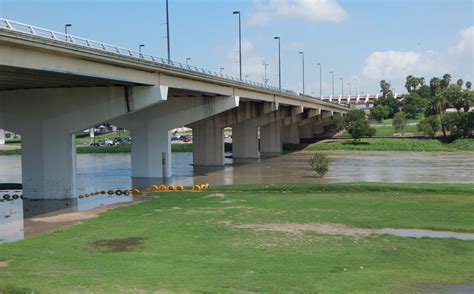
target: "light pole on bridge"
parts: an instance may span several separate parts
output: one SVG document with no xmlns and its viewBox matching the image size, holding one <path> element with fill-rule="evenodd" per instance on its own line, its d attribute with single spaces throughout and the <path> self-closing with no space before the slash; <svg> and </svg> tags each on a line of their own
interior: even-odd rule
<svg viewBox="0 0 474 294">
<path fill-rule="evenodd" d="M 335 95 L 334 88 L 335 90 L 334 83 L 334 71 L 331 71 L 330 73 L 332 76 L 332 96 L 334 99 L 334 93 Z"/>
<path fill-rule="evenodd" d="M 241 12 L 239 11 L 233 11 L 233 14 L 239 16 L 239 65 L 240 79 L 242 82 L 242 48 L 241 31 Z"/>
<path fill-rule="evenodd" d="M 65 34 L 68 35 L 68 28 L 73 26 L 71 25 L 73 24 L 65 24 Z"/>
<path fill-rule="evenodd" d="M 279 89 L 281 92 L 281 45 L 280 41 L 281 41 L 280 37 L 277 36 L 273 38 L 276 40 L 278 40 L 278 52 L 279 68 Z"/>
<path fill-rule="evenodd" d="M 351 87 L 351 83 L 348 83 L 349 89 L 349 97 L 350 97 L 352 92 L 350 91 L 352 91 Z"/>
<path fill-rule="evenodd" d="M 188 64 L 191 59 L 192 58 L 188 57 L 186 59 L 186 65 L 188 65 Z"/>
<path fill-rule="evenodd" d="M 171 60 L 170 53 L 170 31 L 169 14 L 169 9 L 168 0 L 166 0 L 166 16 L 167 34 L 167 52 L 168 62 L 169 64 Z"/>
<path fill-rule="evenodd" d="M 319 86 L 320 90 L 320 99 L 322 99 L 322 67 L 321 63 L 317 63 L 318 67 L 319 65 L 320 73 L 320 88 Z"/>
<path fill-rule="evenodd" d="M 338 79 L 342 80 L 341 81 L 341 93 L 342 91 L 341 96 L 342 98 L 344 95 L 344 80 L 342 77 Z"/>
<path fill-rule="evenodd" d="M 302 55 L 302 77 L 303 81 L 302 79 L 303 85 L 302 85 L 303 87 L 303 96 L 305 93 L 305 65 L 304 56 L 304 52 L 300 51 L 299 54 Z"/>
<path fill-rule="evenodd" d="M 142 50 L 142 48 L 146 46 L 144 44 L 140 44 L 139 47 L 139 52 L 141 56 Z"/>
</svg>

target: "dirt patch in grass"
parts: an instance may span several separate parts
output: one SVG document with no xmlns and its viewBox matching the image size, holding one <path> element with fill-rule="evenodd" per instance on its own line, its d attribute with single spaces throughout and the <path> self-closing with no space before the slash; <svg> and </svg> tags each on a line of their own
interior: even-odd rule
<svg viewBox="0 0 474 294">
<path fill-rule="evenodd" d="M 212 194 L 207 195 L 209 196 L 202 197 L 205 198 L 221 198 L 225 197 L 225 194 L 221 193 L 214 193 Z"/>
<path fill-rule="evenodd" d="M 131 251 L 135 250 L 141 246 L 146 239 L 147 238 L 141 237 L 131 237 L 127 238 L 119 239 L 101 240 L 98 240 L 91 243 L 94 247 L 98 248 L 102 251 L 109 252 L 120 252 Z"/>
<path fill-rule="evenodd" d="M 376 231 L 372 229 L 357 228 L 353 228 L 338 224 L 286 224 L 275 223 L 271 224 L 250 224 L 232 225 L 232 227 L 242 229 L 250 229 L 258 231 L 264 231 L 281 232 L 293 234 L 301 234 L 305 232 L 315 232 L 325 234 L 335 235 L 358 236 L 366 236 L 374 233 Z"/>
<path fill-rule="evenodd" d="M 4 268 L 8 267 L 9 264 L 8 261 L 0 261 L 0 268 Z"/>
</svg>

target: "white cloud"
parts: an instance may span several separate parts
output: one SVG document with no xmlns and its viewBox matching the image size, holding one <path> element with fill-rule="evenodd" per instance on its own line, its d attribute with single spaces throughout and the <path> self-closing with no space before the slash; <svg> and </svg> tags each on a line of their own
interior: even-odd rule
<svg viewBox="0 0 474 294">
<path fill-rule="evenodd" d="M 302 19 L 308 21 L 331 22 L 341 22 L 349 16 L 342 6 L 340 6 L 336 0 L 254 0 L 254 1 L 257 11 L 251 14 L 249 20 L 249 24 L 264 24 L 269 22 L 274 19 Z"/>
<path fill-rule="evenodd" d="M 374 52 L 366 59 L 364 68 L 362 70 L 363 75 L 369 78 L 376 79 L 384 79 L 389 78 L 393 79 L 398 78 L 402 78 L 408 74 L 412 74 L 417 72 L 420 59 L 420 54 L 410 51 L 406 52 L 400 51 L 386 51 L 384 52 Z"/>
<path fill-rule="evenodd" d="M 474 52 L 474 26 L 469 27 L 465 28 L 458 32 L 458 37 L 459 35 L 460 39 L 457 44 L 449 49 L 450 54 L 460 54 L 467 53 L 471 54 L 471 58 L 473 56 Z"/>
</svg>

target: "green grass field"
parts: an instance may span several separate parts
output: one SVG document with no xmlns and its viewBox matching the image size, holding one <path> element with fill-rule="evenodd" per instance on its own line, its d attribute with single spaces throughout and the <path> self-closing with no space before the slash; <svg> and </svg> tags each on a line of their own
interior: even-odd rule
<svg viewBox="0 0 474 294">
<path fill-rule="evenodd" d="M 373 138 L 371 139 L 362 139 L 361 142 L 354 144 L 352 140 L 327 142 L 306 147 L 306 150 L 342 150 L 365 151 L 409 151 L 440 152 L 446 152 L 461 151 L 474 152 L 474 139 L 459 139 L 451 143 L 444 143 L 438 140 L 434 139 L 399 138 L 391 139 Z"/>
<path fill-rule="evenodd" d="M 340 224 L 353 228 L 421 228 L 467 232 L 474 232 L 474 185 L 419 185 L 358 183 L 354 184 L 298 185 L 227 187 L 205 192 L 156 192 L 154 200 L 110 211 L 95 219 L 85 220 L 82 224 L 46 235 L 34 237 L 14 243 L 0 245 L 0 293 L 182 293 L 195 292 L 218 293 L 289 293 L 419 293 L 439 286 L 474 283 L 474 242 L 450 239 L 406 238 L 384 235 L 357 236 L 319 233 L 312 231 L 299 232 L 270 230 L 264 231 L 241 227 L 242 225 L 269 224 L 285 226 L 290 229 L 300 224 Z"/>
</svg>

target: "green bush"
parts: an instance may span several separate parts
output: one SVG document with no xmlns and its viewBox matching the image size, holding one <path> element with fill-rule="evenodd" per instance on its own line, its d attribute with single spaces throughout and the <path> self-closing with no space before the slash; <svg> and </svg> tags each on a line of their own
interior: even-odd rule
<svg viewBox="0 0 474 294">
<path fill-rule="evenodd" d="M 324 175 L 328 172 L 329 168 L 329 159 L 327 155 L 323 153 L 316 153 L 311 156 L 310 161 L 310 165 L 313 171 L 320 177 L 324 177 Z"/>
</svg>

